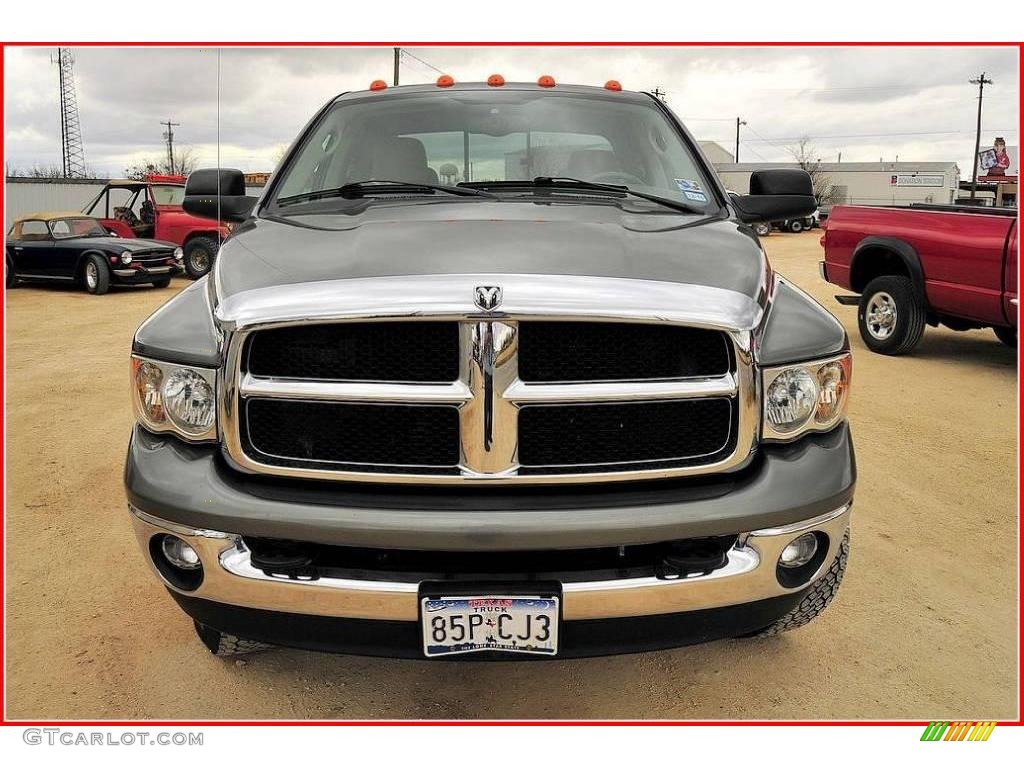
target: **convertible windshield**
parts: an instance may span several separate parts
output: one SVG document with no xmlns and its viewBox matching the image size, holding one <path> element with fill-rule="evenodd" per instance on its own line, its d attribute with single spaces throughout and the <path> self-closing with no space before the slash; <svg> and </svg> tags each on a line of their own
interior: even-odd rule
<svg viewBox="0 0 1024 768">
<path fill-rule="evenodd" d="M 499 195 L 550 195 L 562 198 L 616 198 L 595 186 L 559 184 L 535 185 L 537 178 L 567 179 L 621 187 L 684 204 L 678 209 L 700 212 L 717 207 L 707 180 L 689 145 L 655 103 L 615 94 L 520 90 L 488 90 L 436 91 L 342 100 L 325 113 L 290 159 L 275 190 L 274 204 L 320 201 L 322 205 L 351 205 L 344 196 L 320 194 L 376 179 L 413 185 L 473 185 Z M 630 203 L 661 210 L 666 209 L 631 196 Z M 437 196 L 437 191 L 422 187 L 418 195 Z M 409 197 L 418 194 L 410 186 Z"/>
<path fill-rule="evenodd" d="M 49 223 L 50 230 L 54 239 L 64 239 L 78 237 L 107 236 L 108 233 L 97 220 L 91 218 L 75 217 L 53 219 Z"/>
</svg>

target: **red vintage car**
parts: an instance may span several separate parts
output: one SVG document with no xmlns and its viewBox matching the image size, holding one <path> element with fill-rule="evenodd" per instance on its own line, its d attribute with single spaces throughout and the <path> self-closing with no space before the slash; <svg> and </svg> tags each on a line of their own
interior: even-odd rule
<svg viewBox="0 0 1024 768">
<path fill-rule="evenodd" d="M 155 239 L 183 246 L 185 272 L 195 280 L 211 270 L 220 243 L 230 232 L 229 227 L 186 213 L 182 206 L 185 187 L 185 176 L 148 175 L 141 180 L 121 179 L 109 181 L 104 188 L 83 210 L 85 214 L 95 217 L 111 232 L 125 238 Z"/>
<path fill-rule="evenodd" d="M 858 304 L 859 331 L 867 347 L 875 352 L 892 355 L 908 353 L 917 345 L 927 324 L 961 330 L 991 327 L 1001 342 L 1017 348 L 1018 210 L 963 206 L 916 205 L 909 207 L 868 207 L 840 205 L 833 208 L 821 240 L 826 256 L 820 266 L 823 279 L 860 295 L 835 297 L 843 304 Z"/>
</svg>

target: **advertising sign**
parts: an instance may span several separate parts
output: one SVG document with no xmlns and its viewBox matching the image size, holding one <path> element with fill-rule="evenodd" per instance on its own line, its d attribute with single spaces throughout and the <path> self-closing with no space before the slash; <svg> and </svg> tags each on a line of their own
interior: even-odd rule
<svg viewBox="0 0 1024 768">
<path fill-rule="evenodd" d="M 906 173 L 904 174 L 892 174 L 890 178 L 890 186 L 905 187 L 941 187 L 945 186 L 945 175 L 941 173 Z"/>
<path fill-rule="evenodd" d="M 1014 177 L 1018 176 L 1018 163 L 1019 155 L 1017 146 L 1007 146 L 1002 137 L 996 137 L 991 147 L 982 149 L 978 155 L 978 177 L 987 177 L 991 180 L 996 180 L 1000 177 L 1010 176 Z"/>
</svg>

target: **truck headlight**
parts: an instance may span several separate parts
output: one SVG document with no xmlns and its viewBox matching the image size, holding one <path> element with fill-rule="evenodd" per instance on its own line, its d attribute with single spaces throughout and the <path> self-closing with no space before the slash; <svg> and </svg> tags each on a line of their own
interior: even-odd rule
<svg viewBox="0 0 1024 768">
<path fill-rule="evenodd" d="M 150 430 L 159 432 L 170 431 L 192 441 L 211 441 L 216 439 L 216 383 L 215 370 L 173 364 L 132 356 L 133 406 L 137 419 Z"/>
<path fill-rule="evenodd" d="M 849 353 L 827 359 L 788 366 L 768 368 L 763 371 L 763 425 L 762 434 L 765 440 L 788 441 L 812 431 L 825 431 L 832 428 L 845 417 L 852 370 L 852 359 Z"/>
</svg>

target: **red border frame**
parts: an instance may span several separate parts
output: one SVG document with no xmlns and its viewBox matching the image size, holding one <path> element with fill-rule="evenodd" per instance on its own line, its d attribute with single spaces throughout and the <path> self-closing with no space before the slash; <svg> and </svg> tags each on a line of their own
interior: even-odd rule
<svg viewBox="0 0 1024 768">
<path fill-rule="evenodd" d="M 255 43 L 192 41 L 160 42 L 0 42 L 0 126 L 5 126 L 4 71 L 6 47 L 56 47 L 60 46 L 125 48 L 152 47 L 168 48 L 183 47 L 260 48 L 265 47 L 563 47 L 794 47 L 1002 47 L 1018 49 L 1018 76 L 1024 69 L 1024 42 L 968 42 L 958 41 L 921 43 L 913 41 L 825 42 L 783 42 L 673 41 L 604 42 L 414 41 L 387 41 L 328 42 L 320 41 L 259 42 Z M 4 694 L 0 726 L 28 727 L 53 725 L 64 727 L 89 726 L 132 726 L 141 723 L 156 726 L 302 726 L 392 726 L 397 725 L 418 726 L 458 725 L 479 726 L 530 725 L 551 726 L 574 725 L 622 726 L 737 725 L 760 726 L 804 725 L 809 726 L 835 725 L 858 726 L 927 725 L 927 721 L 873 720 L 804 721 L 796 720 L 751 721 L 739 720 L 661 720 L 651 721 L 613 720 L 473 720 L 469 721 L 449 720 L 413 721 L 395 720 L 310 720 L 79 720 L 57 721 L 35 720 L 8 720 L 6 709 L 6 663 L 0 666 L 0 689 Z M 1021 534 L 1019 477 L 1024 473 L 1024 454 L 1020 452 L 1021 426 L 1019 404 L 1024 395 L 1018 366 L 1018 601 L 1024 593 L 1024 538 Z M 1024 645 L 1020 627 L 1020 601 L 1018 603 L 1018 709 L 1024 704 L 1024 680 L 1020 667 Z M 0 587 L 6 597 L 4 579 L 4 530 L 0 527 Z M 0 616 L 0 653 L 4 650 L 6 635 L 6 601 Z M 5 395 L 6 344 L 4 350 L 4 370 L 0 372 L 0 401 Z M 1024 726 L 1024 713 L 1019 709 L 1017 721 L 997 721 L 998 725 Z M 0 333 L 6 333 L 5 302 L 0 302 Z M 5 444 L 0 450 L 0 470 L 5 469 Z M 1024 104 L 1019 101 L 1019 125 L 1024 122 Z M 0 186 L 0 208 L 3 208 L 5 187 Z M 0 414 L 0 430 L 5 426 L 5 409 Z M 4 490 L 5 473 L 0 473 L 0 493 Z M 5 135 L 0 135 L 0 158 L 3 154 Z"/>
</svg>

